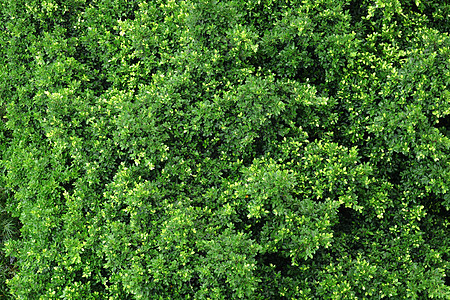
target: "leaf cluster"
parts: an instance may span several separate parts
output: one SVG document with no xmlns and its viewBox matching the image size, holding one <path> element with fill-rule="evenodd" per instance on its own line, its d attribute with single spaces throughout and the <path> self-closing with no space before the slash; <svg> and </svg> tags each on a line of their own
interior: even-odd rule
<svg viewBox="0 0 450 300">
<path fill-rule="evenodd" d="M 387 0 L 183 1 L 68 0 L 60 1 L 13 0 L 0 2 L 0 171 L 0 192 L 8 191 L 1 200 L 2 271 L 14 257 L 16 270 L 7 276 L 8 292 L 17 299 L 444 299 L 450 298 L 449 274 L 450 144 L 450 69 L 449 6 L 438 1 Z"/>
</svg>

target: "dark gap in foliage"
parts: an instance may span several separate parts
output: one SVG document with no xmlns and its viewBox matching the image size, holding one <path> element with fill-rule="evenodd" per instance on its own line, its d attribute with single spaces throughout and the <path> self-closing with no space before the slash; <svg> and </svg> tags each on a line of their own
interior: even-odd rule
<svg viewBox="0 0 450 300">
<path fill-rule="evenodd" d="M 115 157 L 114 164 L 113 164 L 115 167 L 116 168 L 122 164 L 123 163 L 125 167 L 129 167 L 129 166 L 133 165 L 133 161 L 127 153 L 121 153 Z"/>
<path fill-rule="evenodd" d="M 423 291 L 421 291 L 417 293 L 417 299 L 426 299 L 425 294 Z"/>
<path fill-rule="evenodd" d="M 117 210 L 117 216 L 113 218 L 110 218 L 114 221 L 118 221 L 126 225 L 129 225 L 131 221 L 131 218 L 130 213 L 126 212 L 125 211 L 128 206 L 128 205 L 122 203 Z"/>
<path fill-rule="evenodd" d="M 122 20 L 122 17 L 124 22 L 126 20 L 133 21 L 135 20 L 135 14 L 139 9 L 139 3 L 141 2 L 136 1 L 132 1 L 132 3 L 129 8 L 129 9 L 122 13 L 120 17 Z"/>
<path fill-rule="evenodd" d="M 141 61 L 141 59 L 139 57 L 135 56 L 134 56 L 129 60 L 129 64 L 132 65 L 130 66 L 137 65 L 137 63 Z"/>
<path fill-rule="evenodd" d="M 312 129 L 308 128 L 307 130 L 308 136 L 308 140 L 309 142 L 313 142 L 317 140 L 320 140 L 321 132 L 321 130 L 319 129 Z"/>
<path fill-rule="evenodd" d="M 72 122 L 72 116 L 69 112 L 68 114 L 65 114 L 61 115 L 61 120 L 66 124 L 71 124 Z"/>
<path fill-rule="evenodd" d="M 267 143 L 266 138 L 265 138 L 260 135 L 258 135 L 258 136 L 253 144 L 254 148 L 255 155 L 255 159 L 257 157 L 263 156 L 266 153 L 267 149 Z"/>
<path fill-rule="evenodd" d="M 417 5 L 418 3 L 417 1 L 409 0 L 401 0 L 402 9 L 407 12 L 411 12 L 417 14 L 418 14 L 422 13 L 422 9 L 419 7 L 423 5 L 418 4 L 420 5 L 419 6 Z M 432 2 L 431 0 L 430 2 Z"/>
<path fill-rule="evenodd" d="M 370 144 L 370 141 L 372 141 L 376 140 L 376 137 L 374 133 L 369 132 L 366 130 L 365 132 L 364 130 L 363 137 L 363 143 L 366 143 L 368 140 Z"/>
<path fill-rule="evenodd" d="M 208 147 L 207 154 L 206 156 L 210 158 L 211 159 L 219 159 L 220 157 L 219 149 L 222 144 L 221 140 L 220 140 L 216 143 L 212 143 L 210 147 Z"/>
<path fill-rule="evenodd" d="M 165 163 L 164 162 L 162 167 L 161 164 L 159 164 L 155 165 L 153 170 L 149 170 L 149 168 L 148 167 L 141 164 L 140 163 L 139 167 L 134 167 L 132 170 L 132 177 L 135 178 L 139 178 L 139 177 L 144 181 L 152 181 L 156 179 L 158 175 L 164 167 Z M 131 163 L 127 163 L 124 165 L 128 167 L 131 166 Z"/>
<path fill-rule="evenodd" d="M 6 124 L 4 124 L 8 121 L 6 117 L 1 115 L 3 114 L 0 111 L 0 115 L 1 121 L 3 124 L 0 124 L 0 144 L 1 142 L 2 146 L 6 146 L 7 142 L 12 138 L 13 138 L 13 131 L 6 128 Z"/>
<path fill-rule="evenodd" d="M 254 160 L 257 157 L 253 154 L 248 154 L 243 153 L 242 155 L 238 156 L 242 161 L 244 167 L 249 167 L 253 164 Z"/>
<path fill-rule="evenodd" d="M 42 20 L 38 20 L 32 13 L 28 17 L 29 22 L 32 24 L 28 25 L 33 28 L 34 28 L 34 33 L 36 33 L 36 35 L 43 35 L 45 31 L 46 32 L 50 32 L 51 30 L 54 26 L 54 20 L 46 18 Z"/>
<path fill-rule="evenodd" d="M 196 253 L 198 256 L 203 258 L 207 256 L 207 252 L 203 250 L 200 250 L 196 251 Z"/>
<path fill-rule="evenodd" d="M 221 170 L 222 172 L 222 178 L 225 179 L 230 179 L 230 178 L 232 174 L 232 170 L 230 169 L 223 169 Z"/>
<path fill-rule="evenodd" d="M 382 167 L 386 170 L 386 174 L 389 179 L 389 180 L 392 184 L 397 185 L 401 184 L 402 177 L 402 173 L 406 170 L 408 164 L 409 158 L 405 154 L 398 152 L 396 152 L 392 154 L 392 160 L 391 162 L 387 162 L 387 165 Z"/>
<path fill-rule="evenodd" d="M 199 276 L 198 275 L 194 275 L 193 277 L 188 280 L 188 281 L 184 283 L 184 285 L 188 285 L 188 289 L 192 291 L 198 291 L 201 285 L 199 280 Z"/>
<path fill-rule="evenodd" d="M 337 79 L 323 85 L 323 92 L 322 90 L 323 95 L 321 96 L 331 98 L 336 98 L 339 88 L 339 84 Z"/>
<path fill-rule="evenodd" d="M 65 9 L 61 16 L 61 20 L 60 25 L 66 30 L 65 33 L 65 37 L 68 38 L 74 37 L 76 38 L 80 36 L 80 31 L 73 25 L 77 23 L 77 18 L 78 18 L 82 10 L 84 10 L 84 7 L 80 7 L 80 3 L 76 2 L 69 5 L 71 6 L 66 9 Z"/>
<path fill-rule="evenodd" d="M 265 152 L 263 153 L 276 151 L 276 148 L 283 142 L 284 138 L 297 137 L 296 133 L 292 133 L 296 128 L 292 128 L 296 125 L 289 125 L 288 123 L 291 119 L 288 117 L 284 118 L 282 115 L 278 117 L 270 119 L 270 124 L 267 128 L 267 130 L 272 130 L 272 134 L 265 137 Z"/>
<path fill-rule="evenodd" d="M 254 221 L 250 223 L 250 226 L 249 231 L 250 231 L 252 236 L 255 240 L 259 241 L 261 236 L 261 233 L 267 222 L 269 221 L 267 217 L 261 217 L 261 219 L 257 220 L 252 220 Z"/>
<path fill-rule="evenodd" d="M 259 51 L 257 53 L 246 58 L 245 58 L 244 62 L 249 65 L 256 69 L 258 69 L 258 67 L 260 67 L 264 66 L 265 68 L 268 67 L 269 63 L 269 59 L 265 56 Z M 227 70 L 231 70 L 229 66 L 228 66 Z M 229 62 L 228 65 L 230 65 Z"/>
<path fill-rule="evenodd" d="M 246 208 L 245 210 L 245 204 L 241 206 L 241 209 L 238 209 L 237 212 L 237 217 L 234 224 L 237 231 L 241 231 L 246 232 L 248 231 L 249 227 L 253 226 L 253 221 L 250 220 L 247 215 L 248 212 Z"/>
<path fill-rule="evenodd" d="M 338 209 L 338 213 L 337 213 L 339 221 L 334 225 L 335 229 L 341 231 L 346 232 L 348 233 L 352 231 L 353 223 L 355 219 L 355 211 L 352 209 L 341 205 Z"/>
<path fill-rule="evenodd" d="M 271 266 L 272 264 L 275 268 L 275 271 L 279 272 L 284 276 L 288 275 L 288 272 L 292 263 L 291 258 L 285 257 L 283 256 L 279 253 L 267 253 L 263 254 L 259 254 L 256 256 L 256 260 L 267 266 Z"/>
<path fill-rule="evenodd" d="M 102 75 L 96 75 L 94 80 L 90 83 L 89 84 L 85 84 L 90 90 L 95 91 L 95 95 L 100 95 L 111 88 L 113 85 L 113 83 L 107 80 L 106 76 Z M 94 68 L 94 69 L 100 71 L 97 73 L 101 74 L 104 74 L 101 67 L 100 68 L 97 64 Z"/>
<path fill-rule="evenodd" d="M 92 278 L 89 278 L 85 276 L 83 276 L 83 270 L 79 269 L 75 271 L 73 271 L 73 275 L 76 281 L 83 283 L 83 284 L 90 283 L 92 282 Z"/>
<path fill-rule="evenodd" d="M 75 178 L 74 178 L 70 179 L 70 180 L 63 183 L 61 183 L 61 187 L 67 192 L 70 193 L 74 190 L 74 186 L 77 179 Z"/>
<path fill-rule="evenodd" d="M 306 70 L 306 74 L 305 74 L 311 84 L 319 86 L 325 84 L 326 82 L 325 77 L 326 79 L 326 72 L 322 65 L 318 64 L 320 60 L 315 48 L 311 46 L 307 46 L 307 51 L 312 60 L 312 61 L 317 62 L 312 66 L 307 68 Z M 302 78 L 293 77 L 297 80 L 297 79 L 301 81 Z"/>
<path fill-rule="evenodd" d="M 214 140 L 214 138 L 210 138 L 205 136 L 202 132 L 199 133 L 195 135 L 195 140 L 199 141 L 203 141 L 203 143 L 199 142 L 195 143 L 195 150 L 202 156 L 210 157 L 212 159 L 217 159 L 219 156 L 218 148 L 222 145 L 221 139 L 220 138 L 218 143 L 210 142 Z M 169 133 L 170 138 L 172 141 L 172 135 L 173 134 Z"/>
<path fill-rule="evenodd" d="M 438 119 L 439 123 L 437 123 L 434 127 L 438 129 L 444 135 L 450 138 L 450 114 Z"/>
<path fill-rule="evenodd" d="M 343 11 L 348 11 L 350 14 L 352 18 L 351 19 L 351 25 L 354 26 L 361 21 L 363 17 L 367 16 L 368 12 L 368 9 L 367 0 L 352 0 L 354 1 L 350 1 L 345 5 L 343 7 Z"/>
<path fill-rule="evenodd" d="M 377 140 L 375 134 L 364 131 L 363 133 L 363 137 L 358 139 L 357 141 L 353 142 L 347 137 L 345 143 L 341 143 L 346 147 L 351 148 L 355 146 L 357 146 L 359 150 L 360 157 L 359 161 L 362 163 L 366 163 L 370 161 L 369 157 L 371 148 L 370 149 L 370 144 Z"/>
<path fill-rule="evenodd" d="M 364 164 L 369 162 L 370 160 L 370 158 L 366 156 L 361 156 L 359 160 L 361 164 Z"/>
<path fill-rule="evenodd" d="M 449 216 L 450 212 L 443 204 L 442 206 L 443 199 L 439 198 L 441 197 L 433 193 L 429 193 L 431 194 L 421 200 L 421 202 L 427 212 L 427 214 L 431 214 L 435 216 L 444 218 L 448 216 Z"/>
</svg>

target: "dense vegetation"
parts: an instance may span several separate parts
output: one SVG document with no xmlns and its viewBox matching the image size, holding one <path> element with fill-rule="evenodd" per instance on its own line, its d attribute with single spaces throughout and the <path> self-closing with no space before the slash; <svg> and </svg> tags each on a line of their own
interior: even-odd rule
<svg viewBox="0 0 450 300">
<path fill-rule="evenodd" d="M 450 3 L 436 0 L 283 0 L 185 0 L 132 0 L 0 0 L 0 198 L 1 294 L 23 299 L 450 299 L 450 20 Z"/>
</svg>

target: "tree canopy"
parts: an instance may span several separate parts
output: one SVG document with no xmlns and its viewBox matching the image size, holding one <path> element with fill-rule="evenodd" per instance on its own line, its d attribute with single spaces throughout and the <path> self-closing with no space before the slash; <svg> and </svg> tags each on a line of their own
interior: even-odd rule
<svg viewBox="0 0 450 300">
<path fill-rule="evenodd" d="M 20 225 L 20 234 L 5 235 L 0 227 L 1 260 L 9 275 L 0 276 L 0 286 L 6 281 L 11 298 L 22 299 L 450 299 L 450 5 L 447 1 L 395 0 L 252 0 L 147 0 L 1 0 L 0 5 L 0 168 L 1 215 Z"/>
</svg>

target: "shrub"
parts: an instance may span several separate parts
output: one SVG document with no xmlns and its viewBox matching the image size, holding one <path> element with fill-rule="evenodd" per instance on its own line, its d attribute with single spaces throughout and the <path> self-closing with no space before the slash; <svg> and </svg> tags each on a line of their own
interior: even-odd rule
<svg viewBox="0 0 450 300">
<path fill-rule="evenodd" d="M 1 188 L 7 190 L 8 220 L 20 219 L 20 237 L 7 240 L 2 266 L 12 257 L 16 258 L 14 277 L 7 281 L 11 294 L 18 299 L 361 299 L 384 298 L 400 299 L 449 298 L 449 191 L 450 39 L 446 33 L 448 7 L 437 1 L 274 1 L 93 1 L 14 1 L 1 3 L 1 87 L 0 92 Z"/>
</svg>

